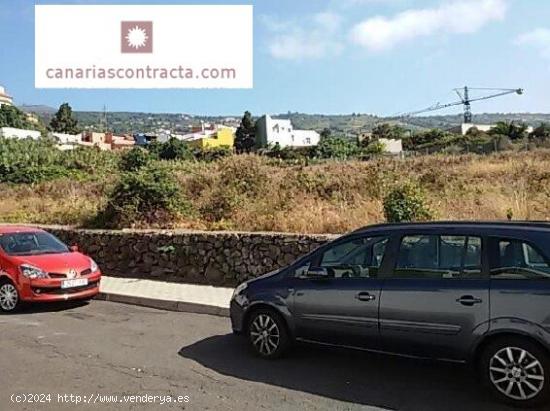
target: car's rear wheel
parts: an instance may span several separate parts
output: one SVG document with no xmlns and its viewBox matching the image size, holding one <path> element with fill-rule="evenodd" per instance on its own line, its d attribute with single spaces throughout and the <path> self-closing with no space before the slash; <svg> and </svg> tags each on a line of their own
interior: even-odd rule
<svg viewBox="0 0 550 411">
<path fill-rule="evenodd" d="M 0 311 L 5 312 L 12 312 L 16 311 L 20 304 L 19 294 L 16 288 L 12 282 L 4 279 L 0 281 Z"/>
<path fill-rule="evenodd" d="M 249 320 L 247 329 L 249 341 L 255 353 L 261 357 L 271 359 L 280 357 L 288 348 L 290 344 L 290 340 L 288 334 L 284 321 L 279 314 L 271 310 L 265 309 L 260 309 L 252 313 Z"/>
<path fill-rule="evenodd" d="M 486 347 L 480 361 L 482 376 L 486 384 L 497 398 L 516 407 L 532 407 L 547 403 L 550 399 L 550 359 L 548 353 L 537 344 L 520 337 L 506 337 L 497 340 Z"/>
</svg>

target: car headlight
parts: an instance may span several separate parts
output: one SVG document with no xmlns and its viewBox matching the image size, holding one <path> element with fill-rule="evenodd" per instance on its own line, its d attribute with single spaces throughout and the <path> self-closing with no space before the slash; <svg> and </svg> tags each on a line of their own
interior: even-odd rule
<svg viewBox="0 0 550 411">
<path fill-rule="evenodd" d="M 233 297 L 233 299 L 239 295 L 245 290 L 247 289 L 247 283 L 245 282 L 243 283 L 242 283 L 236 287 L 233 293 L 232 299 Z"/>
<path fill-rule="evenodd" d="M 97 271 L 98 270 L 98 266 L 96 262 L 92 259 L 90 257 L 90 261 L 91 265 L 90 268 L 92 272 L 93 273 Z"/>
<path fill-rule="evenodd" d="M 47 277 L 47 273 L 38 268 L 31 265 L 26 264 L 22 264 L 20 267 L 20 271 L 22 275 L 30 279 L 45 278 Z"/>
</svg>

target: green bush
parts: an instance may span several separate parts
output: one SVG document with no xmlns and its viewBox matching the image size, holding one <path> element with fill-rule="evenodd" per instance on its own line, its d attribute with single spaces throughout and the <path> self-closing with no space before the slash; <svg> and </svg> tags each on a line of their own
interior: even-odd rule
<svg viewBox="0 0 550 411">
<path fill-rule="evenodd" d="M 0 182 L 27 184 L 37 183 L 67 176 L 86 177 L 111 170 L 118 165 L 118 154 L 109 152 L 103 152 L 96 148 L 81 147 L 74 150 L 64 151 L 59 150 L 52 141 L 45 139 L 34 140 L 30 139 L 6 139 L 0 138 Z"/>
<path fill-rule="evenodd" d="M 352 140 L 341 137 L 326 137 L 328 138 L 323 138 L 317 146 L 314 153 L 316 157 L 326 159 L 336 159 L 345 160 L 349 158 L 352 158 L 358 155 L 360 151 L 356 142 Z"/>
<path fill-rule="evenodd" d="M 413 183 L 406 183 L 393 189 L 383 200 L 384 212 L 386 218 L 388 222 L 426 221 L 432 219 L 432 213 L 427 205 L 425 195 L 422 189 L 417 185 Z"/>
<path fill-rule="evenodd" d="M 154 143 L 149 145 L 149 151 L 155 156 L 162 160 L 191 160 L 194 158 L 193 153 L 187 144 L 175 138 L 170 138 L 167 142 L 161 143 Z"/>
<path fill-rule="evenodd" d="M 181 217 L 189 214 L 191 210 L 189 203 L 183 197 L 177 181 L 170 173 L 168 169 L 159 167 L 144 167 L 136 171 L 123 173 L 119 181 L 110 193 L 105 209 L 99 213 L 94 223 L 96 225 L 112 228 L 131 227 L 143 225 L 153 225 L 169 226 L 175 224 Z"/>
<path fill-rule="evenodd" d="M 233 155 L 233 152 L 231 148 L 227 146 L 220 146 L 222 147 L 204 148 L 198 148 L 193 151 L 193 155 L 197 161 L 202 161 L 209 162 L 218 160 Z"/>
<path fill-rule="evenodd" d="M 141 147 L 137 146 L 124 153 L 120 161 L 120 169 L 124 171 L 135 171 L 149 164 L 151 160 L 151 154 L 147 150 Z"/>
</svg>

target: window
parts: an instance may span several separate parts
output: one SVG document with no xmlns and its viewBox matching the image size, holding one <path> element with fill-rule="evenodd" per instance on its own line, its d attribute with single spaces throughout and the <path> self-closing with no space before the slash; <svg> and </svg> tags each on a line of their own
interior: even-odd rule
<svg viewBox="0 0 550 411">
<path fill-rule="evenodd" d="M 550 265 L 547 259 L 532 246 L 525 242 L 519 240 L 505 239 L 500 239 L 498 242 L 496 261 L 492 261 L 491 272 L 492 279 L 550 279 Z"/>
<path fill-rule="evenodd" d="M 395 274 L 395 278 L 479 278 L 481 274 L 481 239 L 477 237 L 442 235 L 416 235 L 403 237 L 400 247 Z"/>
<path fill-rule="evenodd" d="M 321 268 L 326 268 L 331 276 L 335 278 L 363 278 L 376 277 L 383 259 L 388 239 L 383 237 L 363 237 L 340 243 L 325 251 L 319 258 L 318 266 Z"/>
<path fill-rule="evenodd" d="M 46 254 L 65 253 L 69 251 L 66 245 L 52 235 L 46 232 L 21 232 L 19 233 L 11 233 L 0 235 L 0 248 L 9 255 L 20 256 L 39 255 Z"/>
</svg>

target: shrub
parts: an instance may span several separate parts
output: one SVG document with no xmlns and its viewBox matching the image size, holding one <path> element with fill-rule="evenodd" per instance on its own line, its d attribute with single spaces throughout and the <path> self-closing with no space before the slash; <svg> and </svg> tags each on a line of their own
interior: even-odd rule
<svg viewBox="0 0 550 411">
<path fill-rule="evenodd" d="M 231 148 L 226 146 L 220 146 L 222 147 L 202 148 L 194 149 L 193 153 L 194 157 L 199 161 L 211 162 L 226 157 L 233 155 L 233 152 Z"/>
<path fill-rule="evenodd" d="M 67 175 L 68 171 L 61 166 L 59 161 L 61 153 L 50 143 L 39 140 L 37 141 L 29 139 L 20 140 L 16 139 L 0 139 L 0 182 L 23 183 L 30 184 L 53 179 Z"/>
<path fill-rule="evenodd" d="M 105 208 L 98 216 L 95 223 L 101 225 L 112 228 L 131 227 L 142 225 L 156 225 L 169 226 L 173 225 L 183 216 L 188 214 L 191 209 L 188 202 L 183 197 L 176 179 L 164 168 L 144 167 L 136 171 L 124 173 L 110 194 Z"/>
<path fill-rule="evenodd" d="M 163 143 L 159 143 L 152 145 L 151 149 L 157 154 L 159 159 L 164 160 L 189 160 L 193 159 L 193 154 L 187 144 L 175 138 L 170 138 L 167 142 Z"/>
<path fill-rule="evenodd" d="M 385 218 L 389 222 L 425 221 L 432 219 L 432 213 L 426 203 L 425 194 L 418 185 L 411 183 L 406 183 L 395 188 L 385 197 L 383 202 Z"/>
<path fill-rule="evenodd" d="M 356 156 L 359 152 L 359 148 L 356 142 L 342 137 L 329 137 L 321 140 L 317 146 L 315 152 L 315 156 L 326 159 L 339 159 L 344 160 Z"/>
<path fill-rule="evenodd" d="M 149 164 L 151 157 L 150 153 L 145 149 L 137 146 L 124 153 L 120 161 L 120 169 L 124 171 L 135 171 Z"/>
</svg>

